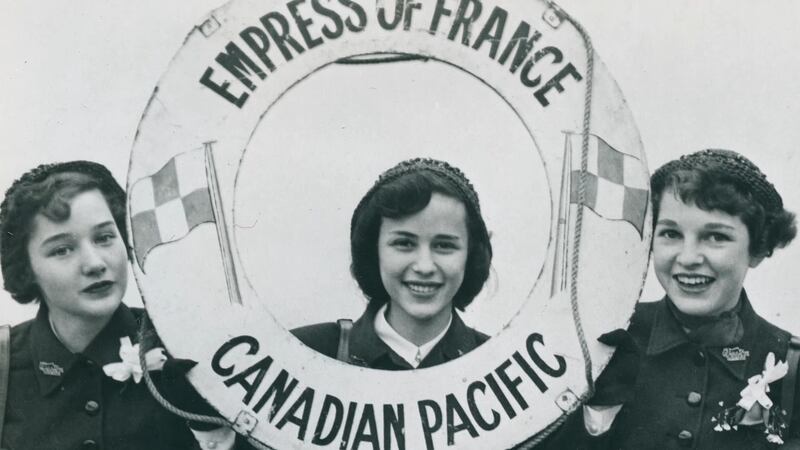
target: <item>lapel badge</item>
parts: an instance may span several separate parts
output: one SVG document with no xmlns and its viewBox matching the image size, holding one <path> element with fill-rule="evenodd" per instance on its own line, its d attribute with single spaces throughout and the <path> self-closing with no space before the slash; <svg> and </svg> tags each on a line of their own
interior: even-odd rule
<svg viewBox="0 0 800 450">
<path fill-rule="evenodd" d="M 57 376 L 59 377 L 63 375 L 64 369 L 60 366 L 55 363 L 51 362 L 47 362 L 39 361 L 39 370 L 44 374 L 50 376 Z"/>
<path fill-rule="evenodd" d="M 748 350 L 745 350 L 738 347 L 727 347 L 722 350 L 722 355 L 726 360 L 730 362 L 745 361 L 749 357 L 750 353 Z"/>
</svg>

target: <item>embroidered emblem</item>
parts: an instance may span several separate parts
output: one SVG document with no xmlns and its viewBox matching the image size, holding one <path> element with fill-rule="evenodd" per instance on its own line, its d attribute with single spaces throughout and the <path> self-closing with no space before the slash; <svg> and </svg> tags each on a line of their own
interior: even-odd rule
<svg viewBox="0 0 800 450">
<path fill-rule="evenodd" d="M 60 366 L 52 362 L 47 362 L 39 361 L 39 370 L 44 374 L 50 376 L 57 376 L 59 377 L 63 375 L 64 369 Z"/>
<path fill-rule="evenodd" d="M 749 357 L 750 353 L 748 350 L 745 350 L 738 347 L 729 348 L 729 347 L 722 350 L 722 355 L 728 362 L 745 361 Z"/>
</svg>

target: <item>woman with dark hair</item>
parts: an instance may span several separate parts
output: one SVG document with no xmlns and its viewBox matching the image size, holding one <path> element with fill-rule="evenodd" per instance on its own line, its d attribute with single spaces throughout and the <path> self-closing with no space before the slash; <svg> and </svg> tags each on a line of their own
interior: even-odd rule
<svg viewBox="0 0 800 450">
<path fill-rule="evenodd" d="M 478 197 L 472 185 L 460 170 L 442 161 L 418 158 L 402 162 L 383 173 L 357 206 L 351 219 L 351 272 L 368 301 L 365 313 L 354 324 L 347 320 L 307 326 L 293 330 L 294 334 L 309 347 L 324 354 L 354 364 L 383 370 L 404 370 L 434 366 L 454 359 L 474 349 L 488 339 L 486 335 L 465 325 L 457 312 L 469 305 L 482 288 L 489 274 L 492 252 L 489 235 L 481 215 Z"/>
<path fill-rule="evenodd" d="M 775 250 L 789 244 L 797 234 L 794 214 L 784 209 L 782 198 L 758 167 L 741 155 L 728 150 L 703 150 L 670 162 L 658 169 L 651 178 L 654 215 L 653 261 L 655 273 L 667 296 L 659 302 L 639 303 L 627 331 L 640 352 L 638 364 L 631 365 L 631 351 L 617 353 L 598 381 L 602 395 L 588 403 L 602 405 L 613 423 L 600 441 L 610 448 L 633 449 L 652 448 L 747 449 L 800 446 L 800 405 L 797 394 L 797 350 L 790 333 L 773 325 L 756 314 L 743 287 L 748 270 L 756 267 Z M 613 388 L 624 377 L 636 379 L 632 389 Z"/>
<path fill-rule="evenodd" d="M 5 416 L 0 425 L 0 447 L 7 450 L 98 449 L 175 449 L 214 448 L 231 448 L 235 435 L 231 430 L 220 429 L 197 433 L 197 441 L 185 422 L 161 407 L 153 398 L 144 383 L 140 383 L 143 370 L 152 371 L 152 377 L 170 399 L 188 408 L 209 408 L 196 395 L 179 370 L 167 371 L 164 349 L 153 349 L 147 352 L 147 368 L 139 367 L 137 332 L 144 311 L 126 307 L 121 301 L 127 288 L 129 255 L 125 222 L 126 194 L 103 165 L 86 161 L 73 162 L 43 165 L 26 173 L 9 188 L 0 207 L 0 258 L 5 288 L 19 303 L 40 302 L 37 318 L 13 327 L 10 334 L 10 363 L 7 368 L 8 389 L 0 385 L 0 395 L 5 395 Z"/>
</svg>

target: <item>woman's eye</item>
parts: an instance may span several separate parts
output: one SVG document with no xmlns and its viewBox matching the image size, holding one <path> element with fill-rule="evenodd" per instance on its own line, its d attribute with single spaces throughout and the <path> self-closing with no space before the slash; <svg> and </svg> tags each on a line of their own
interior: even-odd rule
<svg viewBox="0 0 800 450">
<path fill-rule="evenodd" d="M 64 246 L 66 245 L 62 246 L 59 246 L 55 248 L 54 248 L 48 252 L 48 256 L 52 256 L 57 257 L 65 256 L 71 253 L 72 249 L 70 246 Z"/>
<path fill-rule="evenodd" d="M 459 248 L 457 244 L 453 242 L 447 241 L 443 241 L 441 242 L 437 242 L 434 244 L 434 248 L 438 250 L 450 251 L 455 250 Z"/>
<path fill-rule="evenodd" d="M 112 242 L 116 237 L 117 236 L 113 233 L 108 232 L 110 233 L 103 233 L 99 235 L 95 238 L 95 242 L 99 244 L 106 244 Z"/>
<path fill-rule="evenodd" d="M 732 240 L 729 236 L 723 233 L 709 233 L 707 237 L 708 240 L 712 242 L 724 242 Z"/>
<path fill-rule="evenodd" d="M 393 247 L 400 249 L 408 249 L 413 248 L 414 244 L 414 242 L 410 239 L 396 239 L 398 240 L 391 241 L 390 244 Z"/>
<path fill-rule="evenodd" d="M 676 239 L 680 238 L 680 233 L 674 230 L 669 229 L 665 229 L 658 232 L 658 236 L 663 237 L 667 239 Z"/>
</svg>

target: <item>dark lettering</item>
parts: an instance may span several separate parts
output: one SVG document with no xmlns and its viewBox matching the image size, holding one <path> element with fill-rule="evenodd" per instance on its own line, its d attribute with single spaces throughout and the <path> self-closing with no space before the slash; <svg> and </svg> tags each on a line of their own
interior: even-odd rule
<svg viewBox="0 0 800 450">
<path fill-rule="evenodd" d="M 494 378 L 491 373 L 487 375 L 486 374 L 485 379 L 490 388 L 493 392 L 502 406 L 509 418 L 514 418 L 516 415 L 516 413 L 512 407 L 508 399 L 502 391 Z"/>
<path fill-rule="evenodd" d="M 372 444 L 372 448 L 376 449 L 380 449 L 380 442 L 377 433 L 377 423 L 374 414 L 374 407 L 370 404 L 365 404 L 360 421 L 357 427 L 355 436 L 353 442 L 353 448 L 358 448 L 362 442 L 368 442 Z"/>
<path fill-rule="evenodd" d="M 387 20 L 386 11 L 381 1 L 379 5 L 377 12 L 377 18 L 379 25 L 383 28 L 387 30 L 394 30 L 400 22 L 402 18 L 403 14 L 403 0 L 395 0 L 394 14 L 391 22 Z"/>
<path fill-rule="evenodd" d="M 478 436 L 478 432 L 472 424 L 463 408 L 459 403 L 453 394 L 447 394 L 446 399 L 447 431 L 447 440 L 448 446 L 454 445 L 454 441 L 455 433 L 466 429 L 473 438 Z M 457 414 L 460 424 L 456 425 L 455 420 Z"/>
<path fill-rule="evenodd" d="M 392 434 L 397 442 L 397 447 L 401 450 L 405 449 L 404 430 L 404 404 L 397 404 L 397 411 L 390 405 L 383 405 L 383 412 L 384 449 L 392 449 Z"/>
<path fill-rule="evenodd" d="M 283 368 L 275 379 L 253 408 L 254 412 L 258 413 L 265 405 L 268 400 L 274 395 L 275 396 L 268 414 L 269 421 L 271 422 L 277 412 L 284 404 L 298 383 L 296 379 L 292 379 L 287 386 L 287 380 L 289 379 L 289 375 Z"/>
<path fill-rule="evenodd" d="M 262 62 L 271 72 L 275 71 L 276 67 L 272 61 L 267 55 L 267 52 L 270 46 L 269 40 L 265 32 L 260 29 L 261 28 L 251 26 L 241 31 L 239 35 L 242 39 L 259 58 Z M 255 37 L 258 37 L 259 42 L 256 41 Z"/>
<path fill-rule="evenodd" d="M 343 403 L 337 398 L 330 395 L 326 395 L 323 402 L 318 422 L 315 428 L 312 444 L 323 446 L 332 443 L 341 426 L 341 422 L 343 414 Z M 327 435 L 323 436 L 324 427 L 332 407 L 334 411 L 334 415 L 331 429 Z"/>
<path fill-rule="evenodd" d="M 353 423 L 357 405 L 356 403 L 350 402 L 349 404 L 345 422 L 345 426 L 343 432 L 342 440 L 340 444 L 340 449 L 344 450 L 348 447 L 349 439 L 352 428 Z"/>
<path fill-rule="evenodd" d="M 522 383 L 522 379 L 518 377 L 511 379 L 506 372 L 506 369 L 513 363 L 507 359 L 497 367 L 496 372 L 498 376 L 508 390 L 516 400 L 520 406 L 522 410 L 527 409 L 528 405 L 524 398 L 519 391 L 518 385 Z"/>
<path fill-rule="evenodd" d="M 322 27 L 321 31 L 324 36 L 329 39 L 335 39 L 341 36 L 343 32 L 343 23 L 340 16 L 334 11 L 323 6 L 320 0 L 312 0 L 312 8 L 318 13 L 330 19 L 333 25 L 333 29 L 329 28 L 327 24 Z"/>
<path fill-rule="evenodd" d="M 277 423 L 276 428 L 281 429 L 289 422 L 290 422 L 298 426 L 298 431 L 297 438 L 300 440 L 304 440 L 305 433 L 307 428 L 313 403 L 314 393 L 314 389 L 310 388 L 305 388 L 293 405 L 289 409 L 280 421 Z M 302 408 L 301 416 L 296 415 L 297 411 L 301 409 Z"/>
<path fill-rule="evenodd" d="M 559 377 L 566 372 L 566 361 L 561 355 L 554 355 L 558 365 L 558 367 L 554 368 L 548 365 L 539 355 L 534 346 L 534 343 L 538 343 L 543 344 L 543 338 L 541 334 L 537 333 L 533 333 L 527 338 L 526 343 L 527 350 L 531 358 L 539 369 L 551 377 Z M 547 106 L 547 103 L 543 103 L 543 106 Z M 559 92 L 563 91 L 562 87 Z M 546 86 L 541 89 L 544 89 L 548 86 Z"/>
<path fill-rule="evenodd" d="M 447 38 L 453 41 L 460 30 L 462 34 L 461 39 L 461 43 L 468 46 L 469 42 L 471 27 L 472 23 L 479 17 L 482 9 L 482 5 L 479 0 L 461 0 Z M 471 12 L 467 15 L 467 9 L 471 7 Z"/>
<path fill-rule="evenodd" d="M 214 72 L 212 68 L 208 67 L 199 81 L 203 85 L 211 89 L 211 90 L 239 108 L 243 106 L 249 96 L 248 92 L 244 92 L 238 97 L 230 93 L 228 89 L 230 86 L 230 82 L 226 80 L 219 84 L 218 84 L 210 78 Z"/>
<path fill-rule="evenodd" d="M 453 12 L 445 7 L 446 0 L 437 0 L 437 3 L 433 13 L 432 20 L 429 29 L 429 33 L 433 35 L 437 33 L 440 21 L 442 16 L 450 16 Z"/>
<path fill-rule="evenodd" d="M 292 0 L 285 5 L 294 19 L 308 49 L 313 48 L 323 43 L 322 39 L 318 37 L 314 38 L 310 35 L 308 28 L 313 24 L 313 20 L 302 16 L 298 10 L 299 4 L 306 2 L 304 0 Z"/>
<path fill-rule="evenodd" d="M 246 345 L 249 347 L 245 354 L 252 355 L 257 353 L 259 349 L 259 343 L 257 339 L 251 336 L 244 335 L 242 336 L 234 337 L 225 343 L 217 350 L 212 358 L 211 365 L 215 373 L 223 377 L 230 376 L 234 372 L 235 364 L 224 368 L 221 364 L 221 358 L 234 348 L 240 345 Z"/>
<path fill-rule="evenodd" d="M 267 356 L 238 374 L 224 381 L 224 383 L 228 388 L 234 384 L 239 384 L 244 388 L 246 393 L 242 401 L 247 405 L 251 401 L 253 396 L 259 387 L 267 371 L 274 360 L 269 356 Z M 256 372 L 255 378 L 252 383 L 246 379 Z"/>
<path fill-rule="evenodd" d="M 418 403 L 418 408 L 420 416 L 427 449 L 430 450 L 434 449 L 432 434 L 440 429 L 442 425 L 442 413 L 438 404 L 432 400 L 420 400 Z M 428 417 L 428 413 L 425 411 L 429 409 L 433 412 L 433 421 Z"/>
<path fill-rule="evenodd" d="M 505 63 L 508 58 L 511 54 L 515 47 L 517 47 L 512 63 L 509 69 L 510 73 L 515 73 L 519 66 L 532 50 L 535 42 L 541 38 L 541 33 L 535 30 L 533 34 L 529 39 L 530 30 L 530 26 L 527 22 L 522 21 L 506 46 L 498 61 L 501 65 Z"/>
<path fill-rule="evenodd" d="M 269 12 L 259 19 L 272 40 L 278 47 L 287 62 L 291 61 L 293 57 L 286 45 L 287 43 L 299 54 L 304 53 L 304 48 L 289 33 L 289 24 L 285 17 L 279 13 L 275 12 Z M 273 22 L 280 28 L 277 30 Z"/>
<path fill-rule="evenodd" d="M 249 89 L 253 91 L 257 88 L 246 75 L 250 75 L 250 70 L 253 70 L 262 80 L 267 76 L 235 43 L 231 42 L 225 48 L 226 52 L 221 52 L 216 56 L 215 61 L 223 67 Z"/>
<path fill-rule="evenodd" d="M 345 24 L 350 31 L 354 32 L 358 32 L 362 31 L 365 27 L 367 22 L 367 17 L 365 11 L 361 5 L 351 0 L 339 0 L 339 3 L 348 8 L 352 10 L 356 15 L 358 22 L 353 24 L 352 18 L 348 17 L 345 21 Z"/>
<path fill-rule="evenodd" d="M 523 370 L 536 385 L 539 390 L 543 393 L 547 391 L 548 387 L 523 357 L 520 353 L 515 351 L 512 357 Z"/>
<path fill-rule="evenodd" d="M 489 431 L 495 429 L 500 424 L 500 417 L 499 413 L 492 409 L 492 422 L 487 422 L 481 414 L 478 408 L 477 403 L 475 400 L 475 392 L 479 391 L 484 394 L 486 386 L 482 381 L 475 381 L 468 386 L 467 393 L 468 406 L 471 413 L 475 420 L 482 429 Z"/>
<path fill-rule="evenodd" d="M 563 58 L 563 54 L 558 48 L 552 47 L 547 47 L 538 51 L 537 51 L 533 58 L 526 61 L 520 74 L 520 81 L 527 87 L 536 87 L 541 81 L 541 75 L 538 76 L 532 79 L 530 77 L 530 71 L 538 61 L 548 54 L 553 54 L 553 64 L 558 64 Z"/>
<path fill-rule="evenodd" d="M 404 30 L 406 31 L 410 30 L 411 26 L 413 11 L 415 9 L 421 9 L 422 5 L 419 3 L 412 0 L 406 0 L 404 19 Z"/>
<path fill-rule="evenodd" d="M 492 11 L 490 15 L 479 34 L 472 48 L 478 50 L 482 44 L 488 40 L 490 45 L 489 57 L 494 60 L 503 34 L 508 13 L 503 9 L 496 6 Z"/>
</svg>

